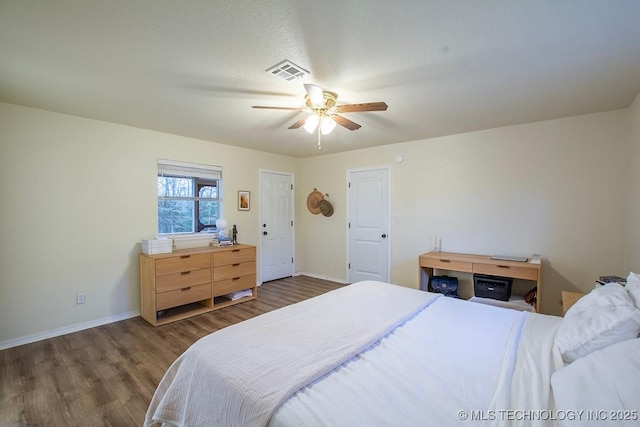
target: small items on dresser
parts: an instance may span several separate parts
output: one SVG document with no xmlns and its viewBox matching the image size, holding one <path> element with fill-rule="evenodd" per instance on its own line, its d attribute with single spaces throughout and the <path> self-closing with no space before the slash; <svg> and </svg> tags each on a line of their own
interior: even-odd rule
<svg viewBox="0 0 640 427">
<path fill-rule="evenodd" d="M 251 289 L 246 289 L 238 291 L 227 294 L 224 295 L 224 297 L 232 301 L 234 301 L 241 298 L 248 297 L 253 295 L 253 290 Z"/>
<path fill-rule="evenodd" d="M 220 247 L 231 246 L 234 244 L 232 236 L 231 238 L 226 231 L 228 224 L 227 219 L 221 218 L 216 221 L 216 225 L 218 229 L 218 233 L 217 246 Z M 234 227 L 235 229 L 235 224 Z"/>
<path fill-rule="evenodd" d="M 147 254 L 151 254 L 172 253 L 172 246 L 173 242 L 172 239 L 166 238 L 158 238 L 156 239 L 142 240 L 141 247 L 142 253 Z"/>
<path fill-rule="evenodd" d="M 604 276 L 600 276 L 596 281 L 596 287 L 599 286 L 603 286 L 607 284 L 608 283 L 618 283 L 624 286 L 626 285 L 627 280 L 624 278 L 619 276 L 613 275 L 606 275 Z"/>
</svg>

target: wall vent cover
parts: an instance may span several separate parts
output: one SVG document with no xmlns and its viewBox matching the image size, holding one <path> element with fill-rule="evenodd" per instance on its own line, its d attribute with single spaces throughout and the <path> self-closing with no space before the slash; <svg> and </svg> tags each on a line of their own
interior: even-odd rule
<svg viewBox="0 0 640 427">
<path fill-rule="evenodd" d="M 310 74 L 310 72 L 288 60 L 284 60 L 278 64 L 266 70 L 266 72 L 287 81 L 291 81 L 301 79 L 305 76 Z"/>
</svg>

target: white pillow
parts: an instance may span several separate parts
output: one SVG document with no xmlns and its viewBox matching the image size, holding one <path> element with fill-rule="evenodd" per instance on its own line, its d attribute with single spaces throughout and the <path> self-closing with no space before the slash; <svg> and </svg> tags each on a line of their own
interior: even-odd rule
<svg viewBox="0 0 640 427">
<path fill-rule="evenodd" d="M 617 283 L 609 283 L 592 291 L 580 299 L 567 311 L 555 337 L 555 342 L 561 353 L 563 360 L 568 363 L 572 362 L 597 350 L 605 348 L 612 344 L 637 337 L 640 332 L 640 311 L 635 307 L 631 298 L 623 286 Z"/>
<path fill-rule="evenodd" d="M 632 300 L 636 307 L 636 308 L 640 309 L 640 275 L 632 272 L 630 272 L 627 278 L 626 290 L 627 290 Z"/>
<path fill-rule="evenodd" d="M 568 426 L 578 426 L 591 425 L 598 426 L 608 423 L 618 426 L 627 425 L 638 426 L 640 418 L 640 393 L 640 339 L 633 339 L 612 345 L 602 350 L 596 351 L 553 373 L 551 377 L 551 385 L 557 411 L 585 411 L 580 419 L 564 421 Z M 603 416 L 612 417 L 612 411 L 617 411 L 613 415 L 623 417 L 622 421 L 609 419 L 603 420 Z"/>
</svg>

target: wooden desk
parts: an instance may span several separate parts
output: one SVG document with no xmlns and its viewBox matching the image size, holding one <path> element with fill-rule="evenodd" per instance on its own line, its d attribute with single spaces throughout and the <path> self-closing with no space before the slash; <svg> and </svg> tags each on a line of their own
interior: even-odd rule
<svg viewBox="0 0 640 427">
<path fill-rule="evenodd" d="M 535 281 L 537 290 L 536 312 L 540 312 L 541 292 L 541 264 L 534 264 L 527 262 L 523 262 L 492 260 L 490 256 L 444 252 L 429 252 L 419 256 L 419 267 L 420 289 L 427 291 L 434 269 L 473 273 Z"/>
</svg>

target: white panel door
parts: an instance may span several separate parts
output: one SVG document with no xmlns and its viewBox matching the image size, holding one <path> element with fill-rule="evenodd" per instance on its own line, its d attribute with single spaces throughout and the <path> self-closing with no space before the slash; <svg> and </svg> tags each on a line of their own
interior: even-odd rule
<svg viewBox="0 0 640 427">
<path fill-rule="evenodd" d="M 348 171 L 348 235 L 349 255 L 348 264 L 348 283 L 366 280 L 389 281 L 389 174 L 388 168 L 379 168 L 375 169 Z"/>
<path fill-rule="evenodd" d="M 260 258 L 261 282 L 293 276 L 294 268 L 293 207 L 293 201 L 292 175 L 284 173 L 261 171 L 260 176 Z"/>
</svg>

